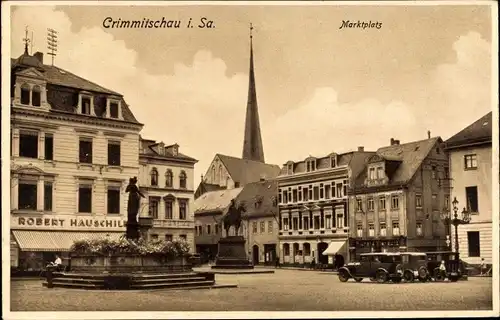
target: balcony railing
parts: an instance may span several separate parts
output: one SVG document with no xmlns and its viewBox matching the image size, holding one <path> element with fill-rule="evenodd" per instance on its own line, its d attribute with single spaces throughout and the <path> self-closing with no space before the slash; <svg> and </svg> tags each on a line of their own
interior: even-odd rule
<svg viewBox="0 0 500 320">
<path fill-rule="evenodd" d="M 174 228 L 194 228 L 194 221 L 184 220 L 154 220 L 153 223 L 153 227 Z"/>
</svg>

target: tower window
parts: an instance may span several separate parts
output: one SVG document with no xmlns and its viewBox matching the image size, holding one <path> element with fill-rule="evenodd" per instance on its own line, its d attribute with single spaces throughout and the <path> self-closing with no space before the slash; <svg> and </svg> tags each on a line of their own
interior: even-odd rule
<svg viewBox="0 0 500 320">
<path fill-rule="evenodd" d="M 21 87 L 21 93 L 20 100 L 21 104 L 25 105 L 29 105 L 30 103 L 30 89 L 29 85 L 25 84 L 24 83 Z"/>
<path fill-rule="evenodd" d="M 41 90 L 39 86 L 34 86 L 32 92 L 32 105 L 35 106 L 40 106 L 41 104 Z"/>
</svg>

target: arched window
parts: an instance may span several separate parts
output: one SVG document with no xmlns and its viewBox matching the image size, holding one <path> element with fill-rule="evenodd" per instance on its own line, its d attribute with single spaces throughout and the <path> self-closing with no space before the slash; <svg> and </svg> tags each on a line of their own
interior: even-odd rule
<svg viewBox="0 0 500 320">
<path fill-rule="evenodd" d="M 34 86 L 32 90 L 32 105 L 35 106 L 41 106 L 41 88 L 38 86 Z"/>
<path fill-rule="evenodd" d="M 216 180 L 216 169 L 214 165 L 212 168 L 212 178 L 211 176 L 212 180 L 212 184 L 215 184 Z"/>
<path fill-rule="evenodd" d="M 223 174 L 222 165 L 219 165 L 219 184 L 222 184 L 223 182 Z"/>
<path fill-rule="evenodd" d="M 21 104 L 25 105 L 29 105 L 30 103 L 30 86 L 27 84 L 23 84 L 21 87 L 21 95 L 20 100 Z"/>
<path fill-rule="evenodd" d="M 151 179 L 151 186 L 158 186 L 158 172 L 156 168 L 153 168 L 151 171 L 150 175 Z"/>
<path fill-rule="evenodd" d="M 173 174 L 171 170 L 169 169 L 168 169 L 165 174 L 165 180 L 166 178 L 165 186 L 168 187 L 173 187 Z"/>
<path fill-rule="evenodd" d="M 182 170 L 179 176 L 179 184 L 180 188 L 181 188 L 185 189 L 187 184 L 187 177 L 185 172 L 183 171 Z"/>
</svg>

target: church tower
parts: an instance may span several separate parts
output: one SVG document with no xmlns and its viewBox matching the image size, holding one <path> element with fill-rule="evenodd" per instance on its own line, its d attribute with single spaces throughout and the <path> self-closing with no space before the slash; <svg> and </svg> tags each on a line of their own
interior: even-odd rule
<svg viewBox="0 0 500 320">
<path fill-rule="evenodd" d="M 261 135 L 256 92 L 254 69 L 253 56 L 252 31 L 253 27 L 250 24 L 250 59 L 249 82 L 249 86 L 247 106 L 246 114 L 243 150 L 242 158 L 246 160 L 253 160 L 265 163 L 263 147 Z"/>
</svg>

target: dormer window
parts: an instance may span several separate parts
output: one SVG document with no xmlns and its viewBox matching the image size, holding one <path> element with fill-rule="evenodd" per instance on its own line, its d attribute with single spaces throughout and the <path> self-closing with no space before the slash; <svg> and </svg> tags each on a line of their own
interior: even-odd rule
<svg viewBox="0 0 500 320">
<path fill-rule="evenodd" d="M 37 85 L 33 87 L 32 92 L 32 106 L 37 106 L 37 107 L 41 106 L 41 90 L 40 86 Z"/>
<path fill-rule="evenodd" d="M 114 119 L 118 119 L 122 120 L 123 119 L 121 109 L 121 100 L 117 97 L 107 98 L 107 100 L 106 117 L 109 118 Z"/>
<path fill-rule="evenodd" d="M 293 162 L 292 163 L 291 161 L 287 163 L 287 174 L 291 175 L 292 174 L 294 173 L 293 170 L 294 165 Z"/>
<path fill-rule="evenodd" d="M 82 114 L 89 115 L 91 114 L 91 99 L 87 97 L 83 98 L 82 99 Z"/>
<path fill-rule="evenodd" d="M 330 164 L 331 168 L 335 168 L 337 165 L 337 155 L 335 154 L 331 154 L 330 157 Z"/>
<path fill-rule="evenodd" d="M 30 105 L 30 86 L 27 84 L 23 84 L 21 87 L 21 93 L 20 100 L 21 104 L 26 105 Z"/>
<path fill-rule="evenodd" d="M 115 119 L 118 118 L 119 111 L 119 107 L 118 103 L 114 102 L 113 102 L 111 103 L 110 104 L 110 117 Z"/>
<path fill-rule="evenodd" d="M 316 159 L 309 159 L 311 160 L 306 160 L 306 164 L 307 172 L 315 171 L 316 169 Z"/>
<path fill-rule="evenodd" d="M 81 92 L 79 96 L 79 103 L 77 107 L 79 112 L 77 113 L 91 116 L 95 116 L 94 107 L 94 101 L 93 97 L 90 93 L 86 92 Z"/>
<path fill-rule="evenodd" d="M 178 156 L 178 146 L 176 145 L 174 145 L 172 149 L 173 156 Z"/>
</svg>

